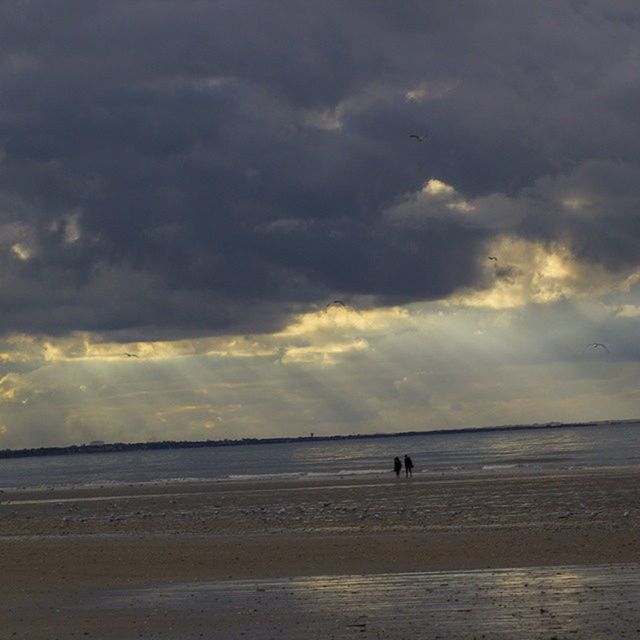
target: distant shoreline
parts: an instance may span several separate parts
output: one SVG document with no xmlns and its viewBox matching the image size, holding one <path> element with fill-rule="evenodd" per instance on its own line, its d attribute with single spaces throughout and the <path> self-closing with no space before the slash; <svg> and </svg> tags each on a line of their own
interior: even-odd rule
<svg viewBox="0 0 640 640">
<path fill-rule="evenodd" d="M 628 424 L 640 422 L 640 419 L 625 419 L 568 423 L 554 422 L 535 424 L 471 427 L 422 431 L 415 430 L 402 432 L 340 435 L 232 439 L 197 441 L 169 441 L 126 443 L 97 443 L 56 447 L 46 447 L 22 449 L 10 449 L 0 450 L 0 459 L 85 454 L 93 454 L 145 450 L 180 449 L 228 446 L 273 444 L 351 440 L 402 437 L 412 436 L 447 435 L 527 430 L 541 430 Z"/>
</svg>

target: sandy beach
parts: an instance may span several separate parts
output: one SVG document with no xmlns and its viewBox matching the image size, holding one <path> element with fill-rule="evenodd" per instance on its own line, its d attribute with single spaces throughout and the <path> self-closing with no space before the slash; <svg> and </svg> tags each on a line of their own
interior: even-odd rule
<svg viewBox="0 0 640 640">
<path fill-rule="evenodd" d="M 106 628 L 100 606 L 71 612 L 75 603 L 90 596 L 97 602 L 108 593 L 191 584 L 308 578 L 315 576 L 369 576 L 544 567 L 631 565 L 640 559 L 640 473 L 635 468 L 532 475 L 504 473 L 475 475 L 417 476 L 410 480 L 385 477 L 344 478 L 279 482 L 218 482 L 133 485 L 70 489 L 6 490 L 0 495 L 0 565 L 2 569 L 0 629 L 12 629 L 6 637 L 38 638 L 67 637 L 121 637 L 143 614 L 139 606 L 111 612 Z M 143 630 L 129 637 L 221 637 L 208 624 L 220 624 L 220 614 L 209 602 L 198 619 L 197 634 L 193 615 L 180 622 L 180 606 L 173 616 L 173 636 L 157 616 L 150 616 Z M 296 637 L 290 628 L 276 637 Z"/>
</svg>

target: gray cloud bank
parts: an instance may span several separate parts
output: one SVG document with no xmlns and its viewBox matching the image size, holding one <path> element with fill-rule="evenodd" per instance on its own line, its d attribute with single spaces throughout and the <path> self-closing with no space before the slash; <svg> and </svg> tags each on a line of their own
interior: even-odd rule
<svg viewBox="0 0 640 640">
<path fill-rule="evenodd" d="M 75 330 L 98 331 L 127 339 L 273 330 L 291 313 L 322 304 L 337 295 L 386 303 L 440 299 L 459 289 L 486 286 L 480 267 L 491 239 L 505 232 L 536 242 L 567 244 L 578 258 L 616 272 L 640 265 L 640 159 L 638 5 L 633 1 L 531 3 L 495 2 L 176 2 L 47 2 L 0 2 L 0 332 L 27 331 L 62 334 Z M 426 215 L 421 225 L 392 223 L 387 212 L 404 204 L 432 177 L 454 186 L 463 199 L 487 198 L 481 216 L 442 209 L 442 215 Z M 428 134 L 424 144 L 408 139 L 410 133 Z"/>
</svg>

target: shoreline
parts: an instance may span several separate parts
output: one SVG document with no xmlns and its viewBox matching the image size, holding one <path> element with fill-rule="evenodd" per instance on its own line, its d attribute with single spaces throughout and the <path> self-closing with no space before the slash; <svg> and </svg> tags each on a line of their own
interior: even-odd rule
<svg viewBox="0 0 640 640">
<path fill-rule="evenodd" d="M 0 486 L 0 505 L 20 496 L 32 496 L 35 501 L 46 494 L 64 499 L 94 492 L 107 498 L 111 495 L 118 496 L 127 490 L 133 496 L 146 495 L 152 488 L 154 494 L 179 494 L 181 490 L 186 493 L 206 491 L 212 486 L 223 486 L 235 490 L 240 489 L 263 490 L 267 492 L 276 488 L 290 488 L 317 485 L 329 489 L 337 485 L 349 485 L 411 482 L 420 483 L 448 482 L 464 480 L 474 481 L 497 480 L 509 477 L 534 480 L 545 477 L 596 475 L 637 475 L 640 471 L 639 465 L 629 463 L 624 465 L 592 465 L 556 466 L 548 465 L 537 467 L 531 465 L 499 464 L 478 468 L 424 469 L 416 471 L 411 479 L 406 479 L 403 472 L 397 480 L 391 470 L 335 473 L 305 472 L 280 474 L 246 475 L 205 478 L 190 477 L 135 481 L 96 481 L 88 483 L 46 484 L 11 486 Z"/>
</svg>

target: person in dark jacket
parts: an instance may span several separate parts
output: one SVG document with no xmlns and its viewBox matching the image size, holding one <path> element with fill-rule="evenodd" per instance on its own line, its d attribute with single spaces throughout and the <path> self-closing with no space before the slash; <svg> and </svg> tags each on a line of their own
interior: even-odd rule
<svg viewBox="0 0 640 640">
<path fill-rule="evenodd" d="M 408 455 L 404 455 L 404 464 L 406 477 L 408 477 L 412 476 L 413 463 L 411 459 Z"/>
<path fill-rule="evenodd" d="M 395 457 L 394 460 L 394 471 L 397 477 L 399 477 L 401 469 L 402 469 L 402 463 L 399 457 Z"/>
</svg>

